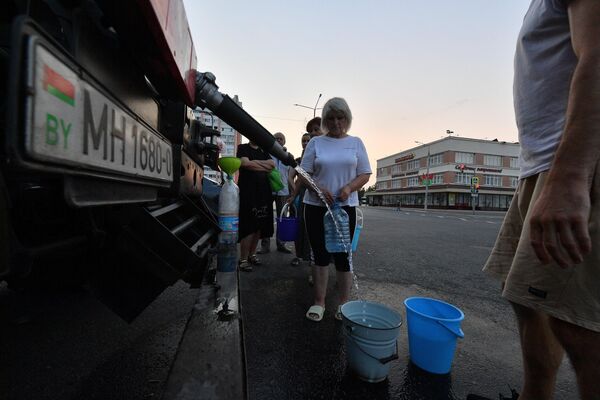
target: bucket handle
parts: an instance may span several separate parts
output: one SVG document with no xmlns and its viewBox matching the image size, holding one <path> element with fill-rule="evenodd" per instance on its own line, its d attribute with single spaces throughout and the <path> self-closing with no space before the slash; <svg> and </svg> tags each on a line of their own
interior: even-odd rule
<svg viewBox="0 0 600 400">
<path fill-rule="evenodd" d="M 448 330 L 453 334 L 460 338 L 464 338 L 464 333 L 460 327 L 458 326 L 453 326 L 444 321 L 437 320 L 436 322 Z"/>
<path fill-rule="evenodd" d="M 282 220 L 283 218 L 283 217 L 290 206 L 294 209 L 294 215 L 296 219 L 297 217 L 297 211 L 294 205 L 290 203 L 290 204 L 287 203 L 283 205 L 282 210 L 280 214 L 280 218 L 278 219 Z"/>
<path fill-rule="evenodd" d="M 395 343 L 395 353 L 387 357 L 379 358 L 375 357 L 364 350 L 354 339 L 351 334 L 352 330 L 354 329 L 350 326 L 346 326 L 347 334 L 348 332 L 347 337 L 350 338 L 362 353 L 376 360 L 382 364 L 386 364 L 389 362 L 399 358 L 398 349 L 398 343 L 396 339 Z"/>
<path fill-rule="evenodd" d="M 364 227 L 364 221 L 363 214 L 362 210 L 358 207 L 356 207 L 356 226 L 359 226 L 359 220 L 360 222 L 360 226 L 361 228 Z"/>
</svg>

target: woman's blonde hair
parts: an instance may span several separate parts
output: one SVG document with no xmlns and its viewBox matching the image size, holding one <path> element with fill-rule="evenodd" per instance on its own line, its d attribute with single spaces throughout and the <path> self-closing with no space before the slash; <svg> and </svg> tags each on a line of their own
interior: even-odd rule
<svg viewBox="0 0 600 400">
<path fill-rule="evenodd" d="M 342 112 L 344 115 L 347 122 L 347 130 L 349 131 L 351 126 L 352 120 L 352 114 L 348 105 L 346 101 L 342 98 L 338 97 L 335 97 L 328 100 L 325 104 L 322 111 L 321 129 L 323 134 L 327 134 L 328 130 L 326 124 L 326 120 L 330 113 L 335 112 Z"/>
</svg>

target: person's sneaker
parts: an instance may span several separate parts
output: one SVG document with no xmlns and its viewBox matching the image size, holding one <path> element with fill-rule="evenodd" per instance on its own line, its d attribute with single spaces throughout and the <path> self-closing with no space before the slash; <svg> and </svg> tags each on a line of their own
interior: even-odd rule
<svg viewBox="0 0 600 400">
<path fill-rule="evenodd" d="M 280 247 L 279 248 L 278 246 L 277 251 L 288 254 L 291 254 L 291 250 L 284 246 Z"/>
<path fill-rule="evenodd" d="M 266 254 L 270 252 L 270 249 L 266 248 L 261 248 L 255 253 L 260 254 Z"/>
<path fill-rule="evenodd" d="M 291 265 L 294 266 L 298 266 L 300 263 L 300 259 L 297 257 L 296 257 L 291 261 Z"/>
</svg>

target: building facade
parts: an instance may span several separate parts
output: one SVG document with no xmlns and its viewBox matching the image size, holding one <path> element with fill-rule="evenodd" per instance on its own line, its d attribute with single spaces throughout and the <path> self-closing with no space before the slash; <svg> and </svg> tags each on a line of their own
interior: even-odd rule
<svg viewBox="0 0 600 400">
<path fill-rule="evenodd" d="M 485 210 L 508 210 L 517 185 L 519 172 L 518 161 L 519 143 L 512 143 L 450 136 L 442 139 L 421 145 L 381 159 L 377 160 L 376 191 L 366 192 L 367 202 L 371 205 L 413 207 L 424 207 L 426 184 L 429 184 L 427 191 L 428 208 L 471 209 L 474 203 L 476 209 Z M 472 185 L 478 181 L 474 177 L 478 178 L 479 186 L 477 190 Z"/>
<path fill-rule="evenodd" d="M 222 156 L 236 156 L 237 146 L 241 143 L 242 135 L 232 127 L 208 110 L 197 108 L 193 110 L 195 118 L 207 127 L 211 127 L 221 133 L 220 139 L 222 143 L 223 147 L 220 154 Z M 204 167 L 204 176 L 221 183 L 221 175 L 219 171 L 215 171 L 208 167 Z M 232 98 L 241 108 L 242 105 L 237 95 Z"/>
</svg>

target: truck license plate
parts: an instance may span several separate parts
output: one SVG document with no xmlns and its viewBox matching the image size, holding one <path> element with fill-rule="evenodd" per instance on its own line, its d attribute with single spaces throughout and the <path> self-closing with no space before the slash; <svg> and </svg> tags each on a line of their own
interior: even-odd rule
<svg viewBox="0 0 600 400">
<path fill-rule="evenodd" d="M 33 89 L 28 92 L 27 104 L 28 108 L 25 139 L 25 150 L 30 157 L 36 160 L 72 166 L 79 169 L 109 172 L 145 180 L 149 179 L 164 184 L 173 181 L 172 145 L 157 132 L 137 118 L 114 100 L 55 56 L 33 36 L 30 36 L 28 63 L 28 87 Z"/>
</svg>

